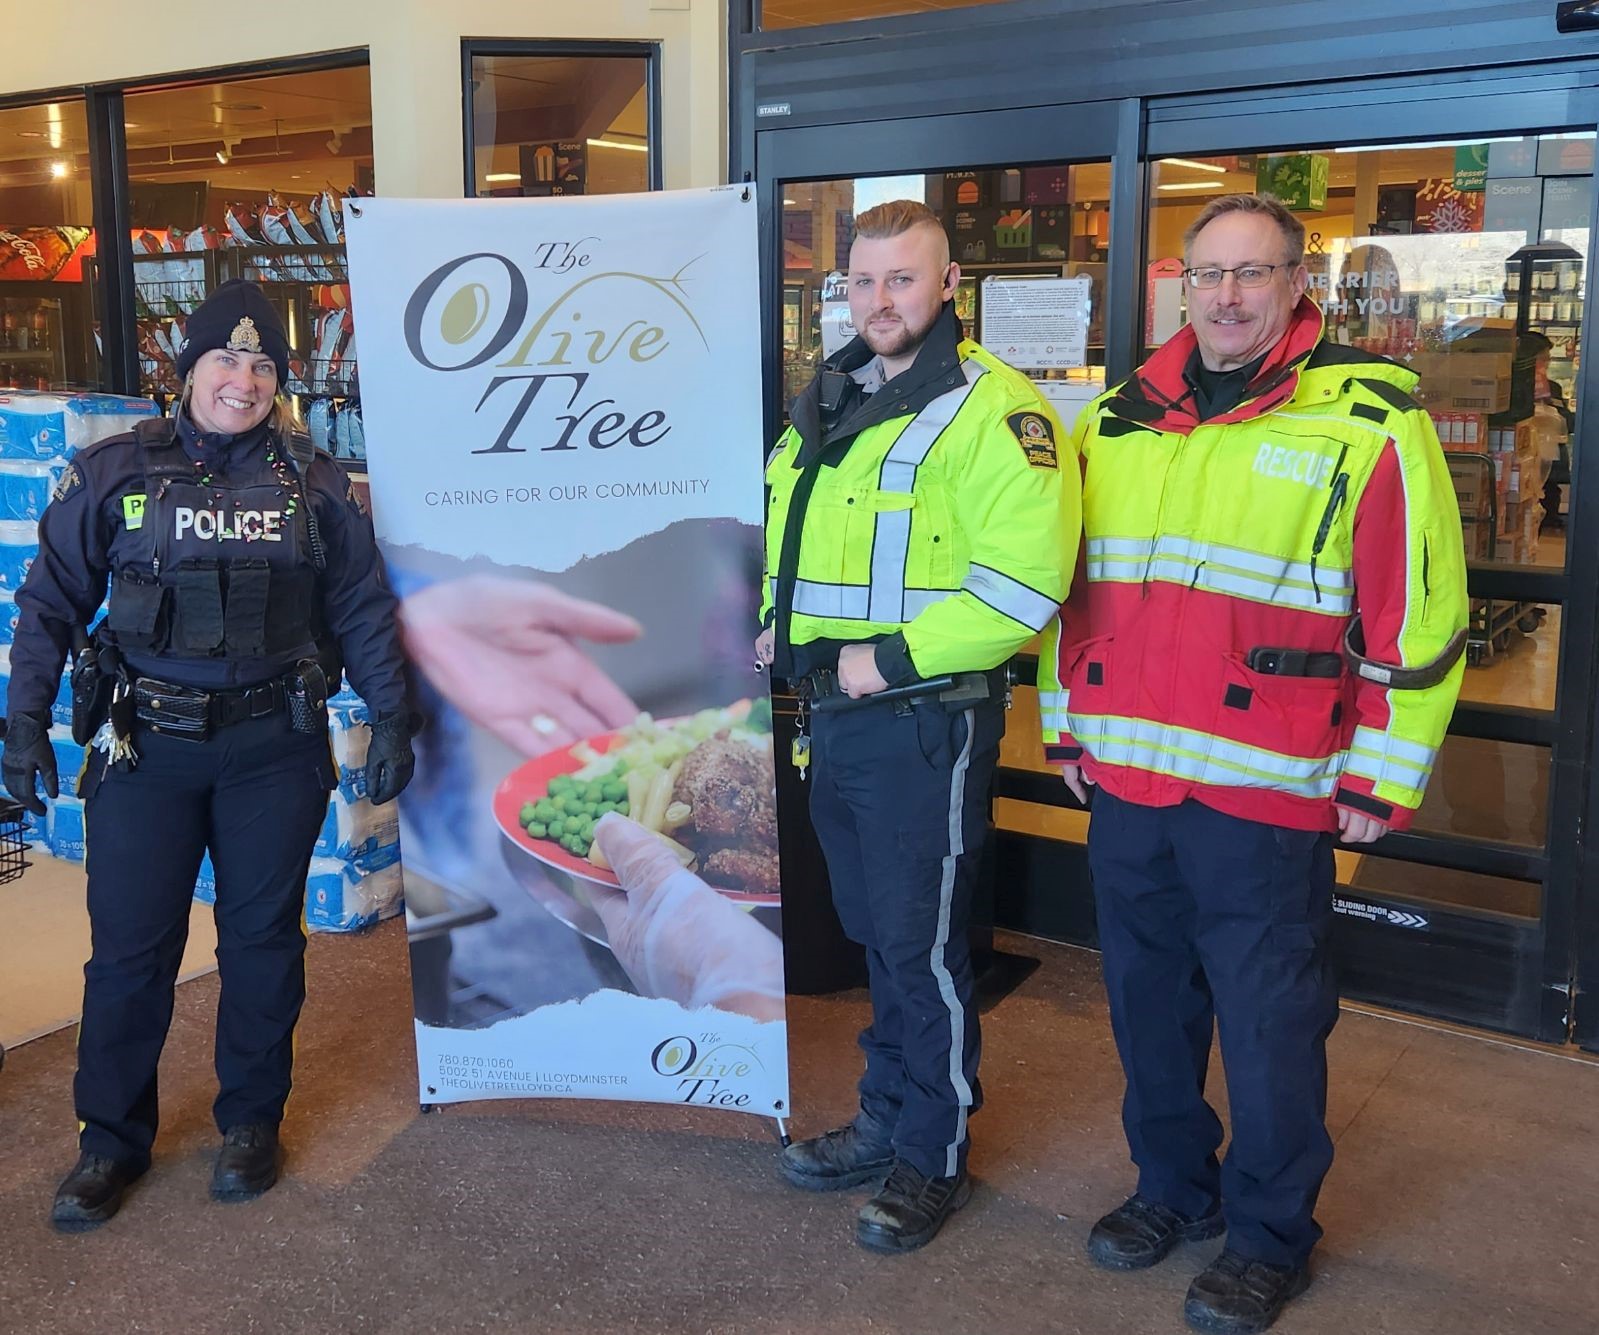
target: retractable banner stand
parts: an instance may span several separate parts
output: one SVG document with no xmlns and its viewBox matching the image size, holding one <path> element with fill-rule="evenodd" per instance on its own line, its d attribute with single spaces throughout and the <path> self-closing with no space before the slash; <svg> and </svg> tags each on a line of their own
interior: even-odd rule
<svg viewBox="0 0 1599 1335">
<path fill-rule="evenodd" d="M 751 187 L 626 196 L 466 201 L 359 200 L 346 210 L 353 303 L 360 330 L 360 389 L 375 524 L 397 593 L 427 728 L 417 739 L 417 776 L 400 803 L 422 1103 L 537 1096 L 643 1100 L 739 1110 L 786 1119 L 788 1096 L 770 702 L 754 663 L 763 509 L 756 210 Z"/>
</svg>

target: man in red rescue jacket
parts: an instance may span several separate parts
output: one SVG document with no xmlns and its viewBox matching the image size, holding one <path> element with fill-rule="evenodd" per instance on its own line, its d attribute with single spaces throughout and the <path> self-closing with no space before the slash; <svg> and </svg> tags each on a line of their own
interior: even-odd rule
<svg viewBox="0 0 1599 1335">
<path fill-rule="evenodd" d="M 1450 477 L 1429 418 L 1409 395 L 1418 378 L 1402 365 L 1324 340 L 1321 310 L 1305 296 L 1304 227 L 1276 201 L 1242 194 L 1212 201 L 1184 236 L 1189 324 L 1128 379 L 1085 409 L 1074 434 L 1084 465 L 1085 560 L 1064 611 L 1057 680 L 1040 688 L 1046 750 L 1080 801 L 1096 786 L 1088 849 L 1113 1026 L 1127 1081 L 1123 1122 L 1139 1177 L 1135 1195 L 1093 1227 L 1088 1251 L 1102 1267 L 1136 1270 L 1160 1262 L 1178 1242 L 1228 1234 L 1225 1250 L 1191 1285 L 1184 1309 L 1190 1326 L 1231 1335 L 1264 1330 L 1309 1281 L 1308 1256 L 1321 1234 L 1312 1212 L 1333 1151 L 1325 1126 L 1326 1042 L 1339 1008 L 1328 956 L 1336 831 L 1347 844 L 1366 844 L 1407 823 L 1419 805 L 1460 686 L 1467 609 L 1462 535 Z M 1214 1027 L 1219 1021 L 1233 1132 L 1225 1162 L 1217 1164 L 1223 1126 L 1202 1095 Z"/>
</svg>

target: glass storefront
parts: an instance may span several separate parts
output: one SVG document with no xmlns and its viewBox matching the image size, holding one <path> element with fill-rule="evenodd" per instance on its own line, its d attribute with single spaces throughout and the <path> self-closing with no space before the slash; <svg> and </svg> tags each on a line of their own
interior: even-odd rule
<svg viewBox="0 0 1599 1335">
<path fill-rule="evenodd" d="M 638 192 L 650 189 L 653 178 L 650 99 L 651 59 L 646 55 L 540 55 L 497 52 L 471 55 L 473 191 L 477 196 L 530 197 Z"/>
<path fill-rule="evenodd" d="M 355 392 L 357 375 L 354 331 L 343 246 L 343 207 L 347 197 L 373 194 L 370 76 L 365 65 L 128 93 L 125 106 L 140 391 L 159 397 L 179 392 L 174 363 L 187 317 L 220 282 L 239 276 L 259 283 L 282 313 L 293 352 L 288 390 L 330 448 L 337 408 Z"/>
<path fill-rule="evenodd" d="M 843 283 L 854 216 L 878 203 L 913 198 L 938 213 L 950 240 L 951 258 L 961 269 L 955 309 L 968 335 L 993 348 L 1031 376 L 1068 423 L 1080 405 L 1105 387 L 1104 293 L 1110 230 L 1108 163 L 1011 167 L 785 184 L 782 202 L 783 291 L 782 298 L 783 396 L 785 405 L 814 374 L 817 363 L 853 337 Z M 1010 336 L 1018 331 L 1014 313 L 1020 292 L 1029 300 L 1048 300 L 1054 293 L 1080 311 L 1059 343 L 1028 344 Z"/>
<path fill-rule="evenodd" d="M 0 110 L 0 277 L 0 386 L 38 390 L 94 389 L 99 383 L 99 351 L 92 295 L 95 243 L 85 107 L 81 101 L 60 101 Z"/>
<path fill-rule="evenodd" d="M 1322 306 L 1330 339 L 1403 362 L 1422 376 L 1416 394 L 1434 419 L 1454 476 L 1470 560 L 1564 567 L 1571 431 L 1574 426 L 1595 140 L 1591 132 L 1381 147 L 1352 146 L 1157 160 L 1151 167 L 1147 343 L 1162 343 L 1183 322 L 1182 233 L 1211 197 L 1241 191 L 1272 193 L 1290 206 L 1305 227 L 1309 292 Z M 1520 618 L 1512 609 L 1477 609 L 1488 643 Z"/>
<path fill-rule="evenodd" d="M 1229 192 L 1275 193 L 1306 225 L 1309 286 L 1333 341 L 1409 365 L 1447 457 L 1470 568 L 1470 636 L 1459 707 L 1413 827 L 1370 848 L 1337 849 L 1341 963 L 1356 995 L 1527 1034 L 1557 1024 L 1529 981 L 1544 967 L 1559 982 L 1570 958 L 1559 944 L 1581 890 L 1570 825 L 1584 804 L 1590 719 L 1571 683 L 1589 681 L 1591 647 L 1578 632 L 1594 617 L 1582 507 L 1584 336 L 1594 174 L 1593 120 L 1538 131 L 1467 86 L 1452 108 L 1428 108 L 1430 138 L 1373 144 L 1390 127 L 1374 107 L 1354 114 L 1345 137 L 1272 144 L 1286 95 L 1262 93 L 1260 115 L 1228 102 L 1209 117 L 1197 98 L 1117 139 L 1118 148 L 1148 142 L 1148 155 L 1054 165 L 1005 157 L 1047 142 L 1044 123 L 1076 128 L 1087 109 L 1061 106 L 988 136 L 992 158 L 972 151 L 979 132 L 953 115 L 843 129 L 831 142 L 836 175 L 815 171 L 824 143 L 817 129 L 756 125 L 761 188 L 781 197 L 781 275 L 773 275 L 774 392 L 786 403 L 845 334 L 841 284 L 853 215 L 881 198 L 920 197 L 943 218 L 963 280 L 960 311 L 974 337 L 1033 377 L 1069 422 L 1085 399 L 1168 340 L 1186 320 L 1182 234 L 1209 200 Z M 1094 931 L 1083 845 L 1089 821 L 1041 756 L 1036 692 L 1016 688 L 994 800 L 1000 924 L 1091 944 Z M 1029 366 L 987 317 L 1004 282 L 1085 277 L 1091 289 L 1091 332 L 1070 366 Z M 958 120 L 964 168 L 887 176 L 900 162 L 929 163 Z M 1057 207 L 1068 217 L 1064 254 L 1039 254 L 1041 211 Z M 1140 245 L 1109 225 L 1112 203 L 1143 206 Z M 1340 118 L 1307 94 L 1303 120 L 1337 132 Z M 1442 126 L 1486 131 L 1456 140 L 1436 137 Z M 1031 195 L 1043 178 L 1055 193 Z"/>
</svg>

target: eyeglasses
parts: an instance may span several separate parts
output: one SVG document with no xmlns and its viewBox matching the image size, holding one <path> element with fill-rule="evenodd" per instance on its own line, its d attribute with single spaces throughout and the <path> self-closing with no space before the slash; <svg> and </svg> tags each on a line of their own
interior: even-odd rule
<svg viewBox="0 0 1599 1335">
<path fill-rule="evenodd" d="M 1207 290 L 1219 287 L 1227 273 L 1233 274 L 1238 285 L 1244 288 L 1258 288 L 1266 285 L 1270 282 L 1275 271 L 1282 269 L 1290 270 L 1298 266 L 1286 264 L 1253 264 L 1229 268 L 1212 267 L 1186 268 L 1183 272 L 1189 283 L 1194 289 Z"/>
</svg>

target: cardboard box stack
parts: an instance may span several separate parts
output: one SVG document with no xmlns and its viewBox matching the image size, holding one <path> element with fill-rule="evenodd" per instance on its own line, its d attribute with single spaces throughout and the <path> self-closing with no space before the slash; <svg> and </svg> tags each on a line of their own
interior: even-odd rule
<svg viewBox="0 0 1599 1335">
<path fill-rule="evenodd" d="M 99 394 L 67 394 L 9 390 L 0 392 L 0 686 L 9 686 L 11 649 L 18 615 L 15 596 L 37 555 L 37 524 L 73 454 L 95 442 L 131 429 L 136 422 L 157 412 L 150 400 Z M 71 793 L 86 753 L 72 741 L 70 730 L 70 693 L 65 672 L 52 709 L 51 739 L 61 780 L 61 797 L 46 801 L 47 813 L 43 818 L 31 818 L 35 839 L 56 856 L 81 861 L 84 855 L 83 803 Z"/>
</svg>

